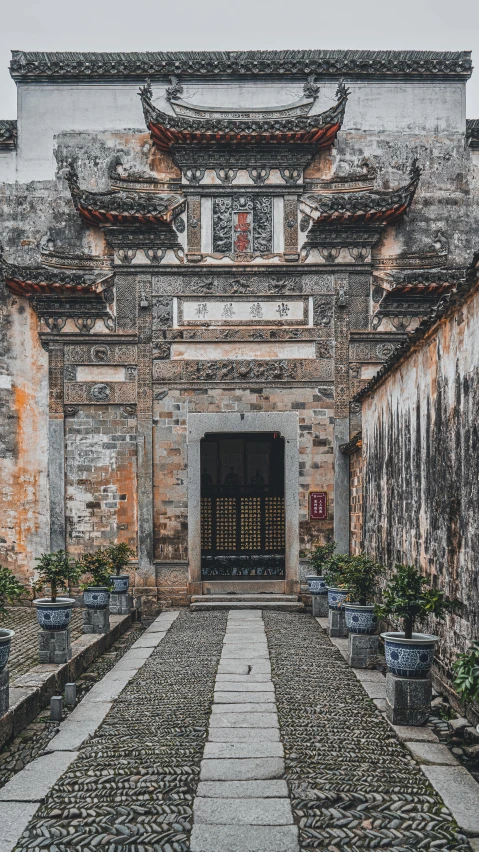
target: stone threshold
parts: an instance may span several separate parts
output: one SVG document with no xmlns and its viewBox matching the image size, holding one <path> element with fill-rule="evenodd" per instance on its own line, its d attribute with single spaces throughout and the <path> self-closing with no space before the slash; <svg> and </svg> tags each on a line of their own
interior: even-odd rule
<svg viewBox="0 0 479 852">
<path fill-rule="evenodd" d="M 419 765 L 432 787 L 441 798 L 460 828 L 468 838 L 474 852 L 479 852 L 479 785 L 465 767 L 460 765 L 445 745 L 440 743 L 435 733 L 425 726 L 394 726 L 386 719 L 391 728 Z M 386 693 L 386 677 L 378 670 L 356 669 L 352 668 L 362 687 L 379 710 L 385 717 Z M 337 647 L 347 661 L 348 638 L 330 638 L 331 643 Z M 316 618 L 319 624 L 326 633 L 329 619 Z"/>
<path fill-rule="evenodd" d="M 35 719 L 39 712 L 48 705 L 52 696 L 62 694 L 66 683 L 74 682 L 90 667 L 93 662 L 113 645 L 121 635 L 123 635 L 138 617 L 137 610 L 133 610 L 127 615 L 110 615 L 111 630 L 106 634 L 84 634 L 72 643 L 72 658 L 65 664 L 39 664 L 26 673 L 14 679 L 10 685 L 9 694 L 10 708 L 0 719 L 0 749 L 12 740 Z"/>
</svg>

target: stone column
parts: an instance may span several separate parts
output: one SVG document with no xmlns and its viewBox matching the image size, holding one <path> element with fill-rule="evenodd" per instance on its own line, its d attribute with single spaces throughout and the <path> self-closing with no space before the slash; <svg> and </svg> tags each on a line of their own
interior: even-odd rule
<svg viewBox="0 0 479 852">
<path fill-rule="evenodd" d="M 136 277 L 136 291 L 138 310 L 138 366 L 137 389 L 138 493 L 138 572 L 143 579 L 154 577 L 153 551 L 153 461 L 152 434 L 152 287 L 151 276 L 144 275 Z"/>
<path fill-rule="evenodd" d="M 340 452 L 340 446 L 349 442 L 349 404 L 350 398 L 349 375 L 349 320 L 348 297 L 348 275 L 335 275 L 335 303 L 334 316 L 335 350 L 334 377 L 335 383 L 334 438 L 334 537 L 339 553 L 349 553 L 349 457 Z"/>
<path fill-rule="evenodd" d="M 64 351 L 63 342 L 52 342 L 48 344 L 49 362 L 49 451 L 48 466 L 49 488 L 50 530 L 50 549 L 52 552 L 66 548 L 65 498 L 65 459 L 64 436 Z"/>
<path fill-rule="evenodd" d="M 187 219 L 187 260 L 191 263 L 197 263 L 201 261 L 201 196 L 188 196 Z"/>
<path fill-rule="evenodd" d="M 187 449 L 188 481 L 188 549 L 189 576 L 188 583 L 188 595 L 202 594 L 201 560 L 201 440 L 195 435 L 194 439 L 189 441 Z"/>
</svg>

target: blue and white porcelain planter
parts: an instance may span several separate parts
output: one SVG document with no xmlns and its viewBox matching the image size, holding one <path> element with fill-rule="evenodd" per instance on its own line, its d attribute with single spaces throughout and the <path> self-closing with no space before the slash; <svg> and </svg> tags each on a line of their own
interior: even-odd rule
<svg viewBox="0 0 479 852">
<path fill-rule="evenodd" d="M 11 641 L 15 634 L 15 632 L 11 630 L 5 629 L 0 629 L 0 672 L 3 671 L 7 664 L 9 658 Z"/>
<path fill-rule="evenodd" d="M 348 590 L 341 589 L 334 587 L 328 587 L 328 605 L 330 609 L 344 609 L 344 603 L 350 595 Z"/>
<path fill-rule="evenodd" d="M 50 598 L 41 598 L 33 601 L 33 603 L 36 608 L 37 619 L 41 628 L 45 630 L 66 630 L 69 626 L 71 621 L 72 609 L 75 603 L 74 599 L 66 598 L 58 598 L 53 603 Z"/>
<path fill-rule="evenodd" d="M 104 610 L 108 607 L 110 598 L 110 592 L 108 587 L 97 587 L 91 586 L 84 591 L 83 598 L 84 605 L 87 609 L 100 610 Z"/>
<path fill-rule="evenodd" d="M 308 593 L 313 594 L 327 594 L 327 590 L 328 591 L 326 582 L 323 576 L 313 575 L 307 575 L 305 578 L 308 584 Z"/>
<path fill-rule="evenodd" d="M 376 632 L 378 624 L 378 618 L 375 614 L 375 605 L 361 605 L 354 603 L 347 603 L 344 605 L 346 625 L 350 633 L 371 635 Z"/>
<path fill-rule="evenodd" d="M 129 575 L 112 575 L 112 583 L 113 585 L 112 592 L 116 594 L 123 594 L 127 592 L 129 587 Z"/>
<path fill-rule="evenodd" d="M 384 639 L 386 663 L 389 671 L 398 677 L 407 678 L 426 678 L 431 668 L 434 659 L 435 645 L 439 641 L 439 637 L 427 634 L 412 634 L 412 639 L 406 639 L 403 632 L 387 632 L 380 635 Z"/>
</svg>

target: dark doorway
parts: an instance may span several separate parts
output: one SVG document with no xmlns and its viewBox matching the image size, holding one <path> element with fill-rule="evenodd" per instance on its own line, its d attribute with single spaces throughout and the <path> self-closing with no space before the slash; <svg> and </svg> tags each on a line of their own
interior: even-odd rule
<svg viewBox="0 0 479 852">
<path fill-rule="evenodd" d="M 203 580 L 261 580 L 284 579 L 285 572 L 284 449 L 284 440 L 278 433 L 216 434 L 205 435 L 201 442 L 201 563 Z"/>
</svg>

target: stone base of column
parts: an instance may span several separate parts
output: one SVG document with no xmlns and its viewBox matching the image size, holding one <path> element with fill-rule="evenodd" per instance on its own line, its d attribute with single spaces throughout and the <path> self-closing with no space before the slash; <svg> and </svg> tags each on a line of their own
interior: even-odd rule
<svg viewBox="0 0 479 852">
<path fill-rule="evenodd" d="M 330 636 L 338 638 L 341 637 L 346 637 L 348 633 L 345 621 L 345 610 L 338 608 L 333 609 L 329 608 L 329 626 L 328 631 Z"/>
<path fill-rule="evenodd" d="M 8 711 L 9 707 L 9 670 L 6 666 L 0 674 L 0 717 L 4 715 Z"/>
<path fill-rule="evenodd" d="M 111 593 L 109 609 L 111 614 L 125 615 L 129 614 L 133 606 L 132 596 L 127 593 Z"/>
<path fill-rule="evenodd" d="M 39 658 L 40 663 L 45 663 L 62 664 L 69 661 L 72 656 L 70 629 L 62 630 L 53 631 L 41 629 L 38 636 Z"/>
<path fill-rule="evenodd" d="M 399 678 L 389 672 L 386 676 L 386 714 L 389 721 L 395 725 L 418 726 L 425 725 L 429 719 L 432 696 L 432 684 L 430 679 Z"/>
<path fill-rule="evenodd" d="M 88 634 L 104 634 L 110 632 L 110 619 L 109 621 L 110 612 L 108 606 L 106 609 L 98 610 L 85 608 L 83 611 L 83 633 Z"/>
<path fill-rule="evenodd" d="M 313 593 L 312 598 L 312 613 L 314 617 L 324 618 L 328 617 L 328 605 L 327 594 L 320 594 L 314 595 Z"/>
<path fill-rule="evenodd" d="M 351 667 L 358 668 L 366 668 L 375 661 L 378 651 L 378 641 L 379 637 L 376 635 L 366 635 L 349 633 L 348 642 L 348 662 Z"/>
</svg>

